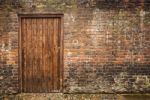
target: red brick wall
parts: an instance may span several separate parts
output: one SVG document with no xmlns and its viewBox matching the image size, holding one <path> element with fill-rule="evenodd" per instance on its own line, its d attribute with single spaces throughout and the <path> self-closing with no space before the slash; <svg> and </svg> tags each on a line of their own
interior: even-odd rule
<svg viewBox="0 0 150 100">
<path fill-rule="evenodd" d="M 18 90 L 18 23 L 17 14 L 14 12 L 9 12 L 4 8 L 0 8 L 0 94 L 3 93 L 16 93 Z"/>
<path fill-rule="evenodd" d="M 70 92 L 113 92 L 128 92 L 149 91 L 148 87 L 149 87 L 149 61 L 149 36 L 150 36 L 148 26 L 148 20 L 149 12 L 141 10 L 135 10 L 129 9 L 131 10 L 122 9 L 120 10 L 90 9 L 85 8 L 74 13 L 71 13 L 65 16 L 74 16 L 68 18 L 65 22 L 65 62 L 66 90 Z"/>
<path fill-rule="evenodd" d="M 103 0 L 107 2 L 101 2 L 97 0 L 69 0 L 71 1 L 63 0 L 51 1 L 45 2 L 41 0 L 37 2 L 30 0 L 32 2 L 13 2 L 9 1 L 0 3 L 0 94 L 7 93 L 17 93 L 18 91 L 18 49 L 18 28 L 19 26 L 17 14 L 19 12 L 34 12 L 38 13 L 43 12 L 64 12 L 64 92 L 71 93 L 79 92 L 92 93 L 99 93 L 103 92 L 108 93 L 139 92 L 150 92 L 150 33 L 149 35 L 150 27 L 150 17 L 149 4 L 147 0 L 145 3 L 137 2 L 108 2 L 105 0 Z"/>
</svg>

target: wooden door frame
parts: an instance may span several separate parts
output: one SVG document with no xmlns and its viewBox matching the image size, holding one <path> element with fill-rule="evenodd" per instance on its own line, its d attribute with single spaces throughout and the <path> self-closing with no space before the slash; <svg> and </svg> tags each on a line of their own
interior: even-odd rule
<svg viewBox="0 0 150 100">
<path fill-rule="evenodd" d="M 64 14 L 62 13 L 41 13 L 43 14 L 39 13 L 18 13 L 19 26 L 18 43 L 18 58 L 19 70 L 18 68 L 19 72 L 18 76 L 19 84 L 19 91 L 20 93 L 23 92 L 22 85 L 22 63 L 23 65 L 22 60 L 22 38 L 21 23 L 22 25 L 21 20 L 23 18 L 60 18 L 61 20 L 61 26 L 60 28 L 61 30 L 59 34 L 60 34 L 59 39 L 60 37 L 60 42 L 59 46 L 60 44 L 59 50 L 60 48 L 60 57 L 59 55 L 60 59 L 59 57 L 60 61 L 59 66 L 61 66 L 60 69 L 60 91 L 57 91 L 58 93 L 63 92 L 63 88 L 64 74 L 63 76 L 64 70 L 64 33 L 63 29 L 64 25 L 63 22 L 64 24 Z M 54 90 L 53 94 L 55 92 Z"/>
</svg>

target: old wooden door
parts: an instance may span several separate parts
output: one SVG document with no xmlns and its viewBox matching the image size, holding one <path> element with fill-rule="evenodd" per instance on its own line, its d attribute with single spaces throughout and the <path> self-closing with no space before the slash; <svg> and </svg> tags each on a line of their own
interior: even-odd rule
<svg viewBox="0 0 150 100">
<path fill-rule="evenodd" d="M 57 16 L 44 16 L 39 17 L 35 16 L 25 16 L 21 17 L 20 22 L 21 20 L 20 39 L 20 64 L 21 68 L 20 75 L 22 92 L 60 92 L 62 88 L 62 65 L 63 67 L 62 60 L 62 26 L 62 21 L 61 17 Z"/>
</svg>

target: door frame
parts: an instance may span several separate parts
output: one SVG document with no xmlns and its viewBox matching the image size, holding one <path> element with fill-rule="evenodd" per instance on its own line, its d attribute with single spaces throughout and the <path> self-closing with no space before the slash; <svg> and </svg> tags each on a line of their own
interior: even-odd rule
<svg viewBox="0 0 150 100">
<path fill-rule="evenodd" d="M 19 74 L 18 73 L 19 88 L 19 92 L 21 93 L 23 92 L 22 85 L 22 63 L 23 65 L 22 60 L 22 37 L 21 24 L 22 26 L 21 19 L 24 18 L 60 18 L 61 20 L 60 30 L 61 30 L 59 34 L 60 42 L 60 47 L 58 47 L 60 51 L 59 60 L 60 58 L 60 64 L 59 62 L 60 70 L 60 87 L 59 91 L 55 91 L 52 93 L 59 93 L 63 92 L 63 88 L 64 74 L 64 29 L 63 31 L 64 27 L 64 14 L 62 13 L 57 13 L 53 12 L 55 13 L 18 13 L 18 18 L 19 28 L 18 32 L 19 30 L 18 35 L 18 66 L 19 64 L 18 68 L 19 72 L 18 70 Z"/>
</svg>

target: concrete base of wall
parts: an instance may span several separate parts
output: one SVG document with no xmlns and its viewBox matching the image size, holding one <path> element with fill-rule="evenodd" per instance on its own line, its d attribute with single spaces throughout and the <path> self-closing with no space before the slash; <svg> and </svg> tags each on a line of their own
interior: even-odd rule
<svg viewBox="0 0 150 100">
<path fill-rule="evenodd" d="M 21 93 L 23 94 L 11 95 L 5 95 L 0 97 L 0 100 L 150 100 L 150 94 L 71 94 L 55 93 L 45 93 L 47 94 L 43 93 Z"/>
</svg>

